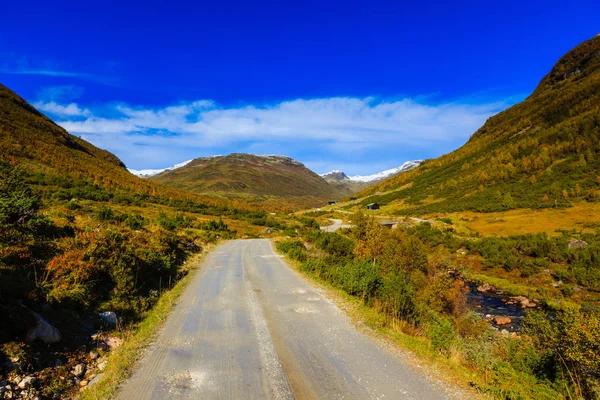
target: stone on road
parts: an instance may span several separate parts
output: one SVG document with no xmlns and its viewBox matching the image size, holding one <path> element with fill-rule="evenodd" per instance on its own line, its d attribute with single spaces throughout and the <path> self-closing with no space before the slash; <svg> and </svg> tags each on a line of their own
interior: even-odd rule
<svg viewBox="0 0 600 400">
<path fill-rule="evenodd" d="M 155 344 L 147 353 L 130 379 L 124 383 L 118 395 L 119 399 L 403 399 L 449 399 L 442 385 L 429 379 L 372 338 L 358 331 L 342 311 L 289 267 L 274 253 L 269 240 L 238 240 L 225 243 L 208 255 L 199 272 L 185 292 L 160 333 Z"/>
</svg>

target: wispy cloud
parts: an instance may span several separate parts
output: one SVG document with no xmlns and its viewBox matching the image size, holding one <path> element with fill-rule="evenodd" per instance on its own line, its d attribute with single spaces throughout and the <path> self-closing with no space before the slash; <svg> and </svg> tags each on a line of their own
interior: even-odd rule
<svg viewBox="0 0 600 400">
<path fill-rule="evenodd" d="M 54 77 L 65 77 L 86 78 L 90 78 L 94 75 L 90 74 L 68 71 L 63 71 L 48 69 L 36 69 L 18 68 L 14 69 L 6 68 L 0 68 L 0 73 L 8 74 L 29 75 L 40 75 Z"/>
<path fill-rule="evenodd" d="M 85 91 L 83 87 L 75 85 L 60 85 L 56 86 L 45 86 L 41 88 L 38 92 L 37 96 L 39 101 L 71 101 L 79 99 L 84 92 Z"/>
<path fill-rule="evenodd" d="M 369 173 L 378 172 L 373 166 L 389 168 L 399 165 L 407 159 L 417 159 L 448 152 L 461 145 L 486 119 L 510 105 L 503 101 L 478 104 L 451 102 L 440 104 L 429 104 L 412 99 L 390 100 L 375 98 L 334 97 L 315 99 L 298 99 L 267 105 L 251 105 L 227 108 L 207 99 L 157 108 L 122 104 L 108 104 L 96 109 L 90 109 L 74 103 L 64 104 L 40 101 L 35 106 L 54 117 L 65 129 L 117 154 L 132 168 L 159 168 L 198 156 L 231 151 L 261 151 L 265 153 L 285 153 L 318 168 L 322 172 L 340 165 L 349 166 L 349 173 Z"/>
</svg>

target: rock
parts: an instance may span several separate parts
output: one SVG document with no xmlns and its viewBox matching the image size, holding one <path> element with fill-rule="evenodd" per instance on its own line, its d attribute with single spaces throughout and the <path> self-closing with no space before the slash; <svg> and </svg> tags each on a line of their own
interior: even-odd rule
<svg viewBox="0 0 600 400">
<path fill-rule="evenodd" d="M 99 314 L 100 318 L 101 318 L 105 321 L 113 325 L 117 325 L 118 323 L 118 319 L 116 313 L 115 313 L 111 311 L 107 311 Z"/>
<path fill-rule="evenodd" d="M 18 387 L 22 389 L 26 389 L 31 387 L 35 382 L 36 380 L 34 377 L 28 376 L 24 378 L 18 383 Z"/>
<path fill-rule="evenodd" d="M 116 337 L 109 337 L 104 341 L 111 351 L 119 347 L 124 343 L 123 339 Z"/>
<path fill-rule="evenodd" d="M 57 328 L 51 325 L 38 314 L 32 311 L 32 313 L 37 322 L 36 326 L 27 333 L 26 338 L 27 341 L 35 341 L 37 338 L 47 344 L 58 343 L 61 339 L 61 335 Z"/>
<path fill-rule="evenodd" d="M 105 374 L 101 373 L 97 375 L 94 378 L 89 381 L 88 386 L 89 387 L 90 387 L 94 385 L 100 381 L 104 375 Z"/>
<path fill-rule="evenodd" d="M 507 325 L 511 323 L 512 321 L 509 317 L 503 316 L 493 316 L 491 319 L 495 324 L 500 325 Z"/>
<path fill-rule="evenodd" d="M 536 307 L 537 305 L 529 300 L 527 297 L 523 296 L 514 296 L 509 299 L 515 303 L 519 303 L 522 309 L 523 308 L 532 307 Z M 529 305 L 532 304 L 531 306 Z"/>
<path fill-rule="evenodd" d="M 86 380 L 82 380 L 82 382 L 81 380 L 79 384 L 80 386 L 81 387 L 89 386 L 88 385 L 89 382 Z"/>
<path fill-rule="evenodd" d="M 95 360 L 98 358 L 99 358 L 99 352 L 96 350 L 91 350 L 89 354 L 90 359 Z"/>
<path fill-rule="evenodd" d="M 107 358 L 105 357 L 100 357 L 102 358 L 98 359 L 97 369 L 100 371 L 104 371 L 105 367 L 106 369 L 107 362 Z"/>
<path fill-rule="evenodd" d="M 572 239 L 571 239 L 568 244 L 568 248 L 571 249 L 580 248 L 584 248 L 588 246 L 588 243 L 582 240 Z"/>
<path fill-rule="evenodd" d="M 103 341 L 98 341 L 96 345 L 97 349 L 99 349 L 103 351 L 109 351 L 110 349 L 108 345 Z"/>
<path fill-rule="evenodd" d="M 490 284 L 486 283 L 485 284 L 478 286 L 476 290 L 479 292 L 484 293 L 488 292 L 489 291 L 493 291 L 494 289 Z"/>
<path fill-rule="evenodd" d="M 272 229 L 270 228 L 265 228 L 260 232 L 264 234 L 268 234 L 272 233 Z"/>
<path fill-rule="evenodd" d="M 80 377 L 84 375 L 86 368 L 85 364 L 81 363 L 75 366 L 73 371 L 72 372 L 76 377 Z"/>
</svg>

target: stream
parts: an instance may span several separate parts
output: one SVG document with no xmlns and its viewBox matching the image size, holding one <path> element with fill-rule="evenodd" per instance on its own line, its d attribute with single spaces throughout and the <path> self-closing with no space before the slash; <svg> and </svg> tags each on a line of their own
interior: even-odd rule
<svg viewBox="0 0 600 400">
<path fill-rule="evenodd" d="M 522 318 L 526 315 L 527 309 L 520 306 L 520 304 L 506 304 L 507 296 L 491 292 L 481 292 L 477 291 L 477 284 L 470 282 L 466 282 L 470 290 L 466 295 L 468 307 L 479 314 L 485 319 L 486 315 L 499 316 L 504 316 L 511 319 L 511 323 L 504 325 L 498 325 L 491 321 L 490 324 L 500 330 L 505 329 L 510 332 L 519 332 Z"/>
</svg>

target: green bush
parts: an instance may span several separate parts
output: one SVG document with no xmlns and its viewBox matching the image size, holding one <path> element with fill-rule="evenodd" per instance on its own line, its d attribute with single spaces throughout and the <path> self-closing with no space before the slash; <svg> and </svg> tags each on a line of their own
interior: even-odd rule
<svg viewBox="0 0 600 400">
<path fill-rule="evenodd" d="M 336 279 L 337 283 L 343 290 L 349 294 L 363 299 L 368 302 L 377 297 L 379 290 L 383 283 L 380 268 L 366 261 L 352 260 L 337 269 Z"/>
</svg>

